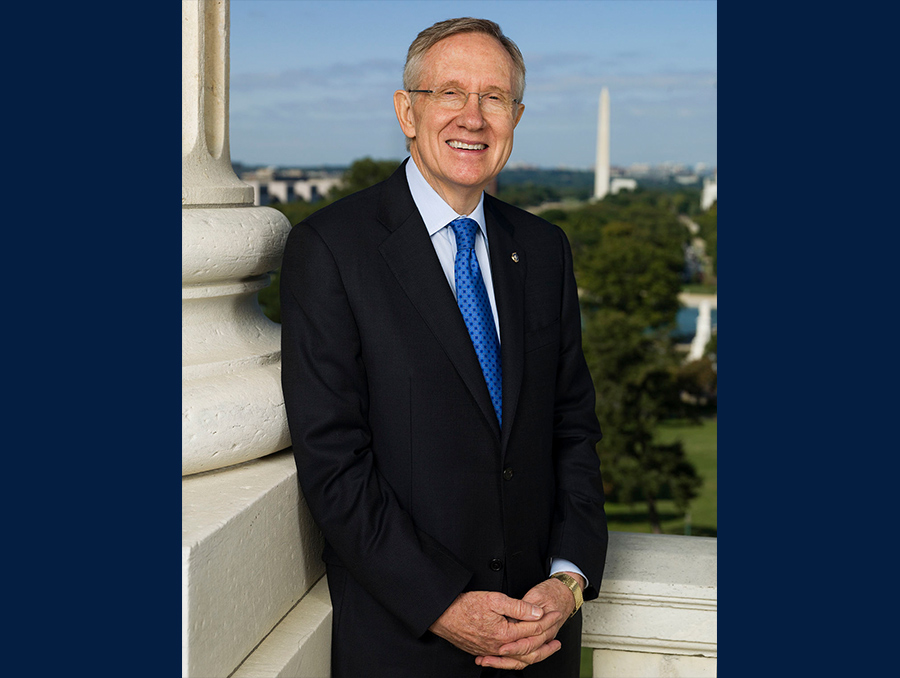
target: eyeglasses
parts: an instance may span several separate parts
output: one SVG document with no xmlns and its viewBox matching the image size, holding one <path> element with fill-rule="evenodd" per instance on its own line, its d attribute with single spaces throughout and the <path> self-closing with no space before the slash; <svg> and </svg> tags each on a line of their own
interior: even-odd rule
<svg viewBox="0 0 900 678">
<path fill-rule="evenodd" d="M 431 101 L 445 109 L 457 111 L 463 109 L 467 103 L 470 94 L 476 94 L 479 104 L 484 112 L 490 114 L 510 113 L 512 106 L 519 103 L 519 101 L 500 91 L 483 93 L 471 92 L 467 93 L 457 88 L 448 87 L 437 90 L 406 90 L 411 93 L 421 93 L 428 94 Z"/>
</svg>

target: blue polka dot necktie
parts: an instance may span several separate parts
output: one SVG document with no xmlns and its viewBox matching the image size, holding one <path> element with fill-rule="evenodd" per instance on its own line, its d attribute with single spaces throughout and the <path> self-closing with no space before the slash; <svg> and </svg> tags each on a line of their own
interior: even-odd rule
<svg viewBox="0 0 900 678">
<path fill-rule="evenodd" d="M 474 250 L 475 235 L 478 225 L 476 221 L 461 216 L 450 223 L 456 237 L 457 251 L 454 270 L 457 300 L 483 372 L 497 417 L 502 426 L 501 410 L 502 400 L 502 376 L 499 344 L 493 316 L 484 282 Z"/>
</svg>

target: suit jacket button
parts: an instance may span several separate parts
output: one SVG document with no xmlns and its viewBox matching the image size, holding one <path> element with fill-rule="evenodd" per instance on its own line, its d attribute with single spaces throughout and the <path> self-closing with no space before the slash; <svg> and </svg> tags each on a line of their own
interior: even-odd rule
<svg viewBox="0 0 900 678">
<path fill-rule="evenodd" d="M 502 476 L 504 480 L 510 481 L 513 477 L 513 470 L 511 467 L 507 467 L 503 472 Z"/>
<path fill-rule="evenodd" d="M 491 559 L 489 566 L 491 570 L 496 572 L 501 570 L 503 566 L 501 559 Z"/>
</svg>

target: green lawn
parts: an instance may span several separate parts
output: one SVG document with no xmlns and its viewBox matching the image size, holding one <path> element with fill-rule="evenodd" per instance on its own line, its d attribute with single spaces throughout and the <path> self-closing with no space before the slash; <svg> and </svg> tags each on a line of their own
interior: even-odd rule
<svg viewBox="0 0 900 678">
<path fill-rule="evenodd" d="M 713 284 L 705 284 L 697 283 L 695 284 L 690 284 L 682 286 L 682 292 L 697 294 L 717 294 L 717 285 Z"/>
</svg>

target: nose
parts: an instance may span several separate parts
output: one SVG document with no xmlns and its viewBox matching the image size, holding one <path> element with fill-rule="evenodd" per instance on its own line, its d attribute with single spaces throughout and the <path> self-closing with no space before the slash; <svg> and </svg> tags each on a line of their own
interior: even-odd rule
<svg viewBox="0 0 900 678">
<path fill-rule="evenodd" d="M 460 124 L 468 129 L 479 129 L 484 126 L 485 120 L 481 108 L 480 97 L 478 93 L 468 93 L 465 104 L 459 113 Z"/>
</svg>

